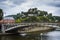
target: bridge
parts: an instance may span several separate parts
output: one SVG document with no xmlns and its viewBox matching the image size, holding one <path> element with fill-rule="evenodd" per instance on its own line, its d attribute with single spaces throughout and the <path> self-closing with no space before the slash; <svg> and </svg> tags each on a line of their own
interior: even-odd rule
<svg viewBox="0 0 60 40">
<path fill-rule="evenodd" d="M 3 33 L 12 31 L 15 32 L 19 32 L 16 30 L 20 29 L 20 30 L 26 28 L 31 30 L 32 28 L 33 30 L 33 26 L 40 26 L 41 25 L 50 27 L 59 28 L 60 28 L 59 25 L 59 23 L 20 23 L 16 24 L 17 23 L 13 24 L 2 24 L 2 31 Z M 30 27 L 30 28 L 29 29 L 29 27 Z M 25 30 L 26 30 L 27 29 L 25 29 Z M 29 30 L 28 29 L 28 31 L 29 31 Z"/>
</svg>

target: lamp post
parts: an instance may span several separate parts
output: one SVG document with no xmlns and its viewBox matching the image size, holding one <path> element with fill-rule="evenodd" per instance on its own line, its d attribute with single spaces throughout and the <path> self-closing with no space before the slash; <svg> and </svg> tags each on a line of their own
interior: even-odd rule
<svg viewBox="0 0 60 40">
<path fill-rule="evenodd" d="M 42 37 L 43 33 L 40 33 L 41 37 L 41 40 L 42 40 Z"/>
</svg>

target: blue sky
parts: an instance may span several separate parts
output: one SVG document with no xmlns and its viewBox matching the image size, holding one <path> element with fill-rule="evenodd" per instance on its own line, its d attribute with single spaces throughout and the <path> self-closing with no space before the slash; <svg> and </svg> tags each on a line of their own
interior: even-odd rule
<svg viewBox="0 0 60 40">
<path fill-rule="evenodd" d="M 0 8 L 3 9 L 4 13 L 4 16 L 9 15 L 16 14 L 22 11 L 26 11 L 30 8 L 35 8 L 35 7 L 39 9 L 39 10 L 43 10 L 49 12 L 47 13 L 52 13 L 53 15 L 60 16 L 60 0 L 0 0 Z"/>
</svg>

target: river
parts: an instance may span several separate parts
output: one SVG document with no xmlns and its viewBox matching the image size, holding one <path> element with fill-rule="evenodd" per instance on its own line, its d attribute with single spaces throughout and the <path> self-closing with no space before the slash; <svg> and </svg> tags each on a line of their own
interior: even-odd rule
<svg viewBox="0 0 60 40">
<path fill-rule="evenodd" d="M 0 40 L 60 40 L 60 31 L 51 31 L 53 32 L 49 32 L 42 35 L 38 34 L 40 35 L 28 35 L 24 36 L 18 35 L 12 35 L 4 36 L 0 36 Z"/>
</svg>

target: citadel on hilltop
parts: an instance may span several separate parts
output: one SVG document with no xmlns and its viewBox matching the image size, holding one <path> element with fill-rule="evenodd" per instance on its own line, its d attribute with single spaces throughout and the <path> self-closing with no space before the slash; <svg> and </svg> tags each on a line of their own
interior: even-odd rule
<svg viewBox="0 0 60 40">
<path fill-rule="evenodd" d="M 36 8 L 30 8 L 30 10 L 29 8 L 27 12 L 16 13 L 18 14 L 16 15 L 10 15 L 6 16 L 9 17 L 9 16 L 14 18 L 16 23 L 27 22 L 60 22 L 59 19 L 60 21 L 60 17 L 58 16 L 53 16 L 52 13 L 47 13 L 49 12 L 39 10 Z"/>
</svg>

